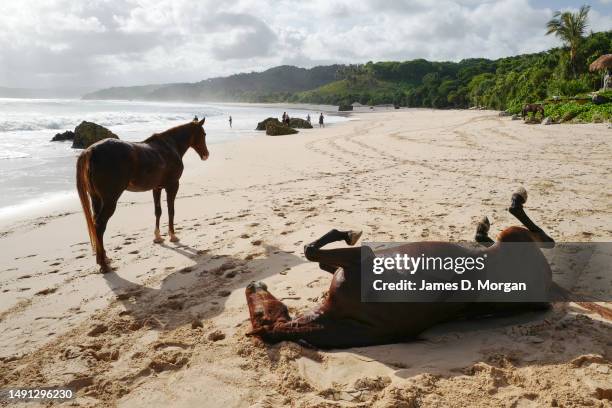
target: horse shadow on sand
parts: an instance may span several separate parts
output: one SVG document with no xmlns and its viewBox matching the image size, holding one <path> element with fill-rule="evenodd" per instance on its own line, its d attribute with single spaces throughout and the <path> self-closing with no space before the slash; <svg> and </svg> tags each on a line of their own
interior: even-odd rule
<svg viewBox="0 0 612 408">
<path fill-rule="evenodd" d="M 394 344 L 353 348 L 346 350 L 334 350 L 330 352 L 332 357 L 348 351 L 355 354 L 363 361 L 381 363 L 391 368 L 396 376 L 406 378 L 425 373 L 444 376 L 473 375 L 483 367 L 474 366 L 475 362 L 483 362 L 487 365 L 500 368 L 517 368 L 529 366 L 544 366 L 571 363 L 572 367 L 579 368 L 594 363 L 609 362 L 610 356 L 609 339 L 612 335 L 612 325 L 608 321 L 590 318 L 580 308 L 564 303 L 552 304 L 550 310 L 519 313 L 512 315 L 462 319 L 436 325 L 424 332 L 416 339 Z"/>
<path fill-rule="evenodd" d="M 114 271 L 104 274 L 104 279 L 124 308 L 119 315 L 123 317 L 131 317 L 136 323 L 160 330 L 171 330 L 187 324 L 198 325 L 204 320 L 212 318 L 222 313 L 229 295 L 235 290 L 245 286 L 253 279 L 263 279 L 308 261 L 291 252 L 282 250 L 274 246 L 262 245 L 261 252 L 255 256 L 240 258 L 222 254 L 216 254 L 196 249 L 184 244 L 171 245 L 161 244 L 164 248 L 173 250 L 194 261 L 194 265 L 177 270 L 164 277 L 160 283 L 153 278 L 141 284 L 127 280 Z"/>
</svg>

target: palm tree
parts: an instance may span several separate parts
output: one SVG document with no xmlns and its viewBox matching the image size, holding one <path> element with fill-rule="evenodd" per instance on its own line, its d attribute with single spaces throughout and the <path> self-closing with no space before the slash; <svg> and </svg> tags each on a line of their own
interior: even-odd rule
<svg viewBox="0 0 612 408">
<path fill-rule="evenodd" d="M 570 60 L 574 77 L 576 76 L 576 68 L 575 61 L 579 45 L 586 31 L 588 25 L 587 20 L 590 9 L 589 5 L 583 5 L 577 13 L 573 13 L 568 11 L 563 13 L 559 11 L 555 12 L 552 19 L 547 24 L 547 35 L 554 34 L 562 40 L 570 49 Z"/>
</svg>

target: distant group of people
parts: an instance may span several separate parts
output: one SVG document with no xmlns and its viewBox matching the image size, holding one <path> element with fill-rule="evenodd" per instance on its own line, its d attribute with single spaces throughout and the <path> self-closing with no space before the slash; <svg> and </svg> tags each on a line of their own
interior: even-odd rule
<svg viewBox="0 0 612 408">
<path fill-rule="evenodd" d="M 283 125 L 289 126 L 289 122 L 292 120 L 287 112 L 283 112 L 283 121 L 282 119 Z M 323 112 L 319 112 L 319 127 L 325 127 L 325 117 L 323 116 Z M 232 127 L 232 123 L 234 120 L 233 121 L 232 116 L 231 114 L 228 120 L 230 127 Z M 311 124 L 310 119 L 310 113 L 306 115 L 306 121 Z M 196 122 L 198 121 L 198 117 L 197 115 L 192 119 Z"/>
<path fill-rule="evenodd" d="M 290 119 L 289 115 L 285 112 L 283 112 L 282 119 L 282 123 L 288 126 L 289 126 L 290 120 Z M 319 121 L 318 119 L 319 127 L 323 127 L 325 126 L 324 121 L 324 116 L 322 112 L 321 112 L 319 116 Z M 310 125 L 311 123 L 311 118 L 310 114 L 307 114 L 306 120 Z"/>
<path fill-rule="evenodd" d="M 288 112 L 283 112 L 282 119 L 282 123 L 285 125 L 289 126 L 290 120 L 290 116 L 286 113 Z M 319 127 L 325 127 L 324 120 L 324 116 L 322 112 L 321 112 L 319 116 L 319 121 L 318 119 Z M 230 129 L 231 127 L 232 129 L 233 120 L 232 116 L 230 114 L 228 121 Z M 311 118 L 310 114 L 307 114 L 306 120 L 310 125 L 311 123 Z M 194 121 L 198 121 L 198 116 L 194 116 Z"/>
<path fill-rule="evenodd" d="M 282 123 L 285 125 L 289 126 L 290 120 L 290 119 L 289 115 L 285 112 L 283 112 L 282 119 Z"/>
</svg>

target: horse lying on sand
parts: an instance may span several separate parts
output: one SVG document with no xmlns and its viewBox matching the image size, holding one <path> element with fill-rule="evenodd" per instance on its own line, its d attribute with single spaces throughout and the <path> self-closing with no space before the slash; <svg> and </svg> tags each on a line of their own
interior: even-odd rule
<svg viewBox="0 0 612 408">
<path fill-rule="evenodd" d="M 94 144 L 81 153 L 77 160 L 76 173 L 77 188 L 87 224 L 91 245 L 96 254 L 96 260 L 103 273 L 110 271 L 109 262 L 103 244 L 103 236 L 109 219 L 114 213 L 118 199 L 125 190 L 138 192 L 152 190 L 156 217 L 154 242 L 159 243 L 163 242 L 159 229 L 159 224 L 161 213 L 161 190 L 165 189 L 167 198 L 170 240 L 174 242 L 178 241 L 174 229 L 174 203 L 179 187 L 179 181 L 184 168 L 182 159 L 187 150 L 191 147 L 197 152 L 202 160 L 208 160 L 209 152 L 206 145 L 206 134 L 203 127 L 205 118 L 172 128 L 158 134 L 153 135 L 142 142 L 133 143 L 115 139 L 105 139 Z"/>
<path fill-rule="evenodd" d="M 245 289 L 252 327 L 250 334 L 258 336 L 265 341 L 274 343 L 285 340 L 302 341 L 319 348 L 341 348 L 391 343 L 413 338 L 436 324 L 455 319 L 488 315 L 501 313 L 505 314 L 547 308 L 549 303 L 479 303 L 471 302 L 453 303 L 449 302 L 429 303 L 361 303 L 361 271 L 362 253 L 364 249 L 373 256 L 385 251 L 374 252 L 368 247 L 359 247 L 332 249 L 321 249 L 326 245 L 333 242 L 345 241 L 347 245 L 353 246 L 358 240 L 362 232 L 332 230 L 319 239 L 305 246 L 305 255 L 308 260 L 319 263 L 320 268 L 334 274 L 325 301 L 315 310 L 292 319 L 289 315 L 287 307 L 268 292 L 265 283 L 253 282 Z M 513 197 L 509 210 L 526 228 L 514 226 L 507 228 L 498 235 L 498 244 L 488 237 L 489 226 L 486 217 L 478 226 L 475 240 L 484 244 L 475 251 L 487 254 L 489 261 L 495 260 L 514 268 L 520 268 L 522 260 L 515 257 L 515 253 L 508 254 L 500 243 L 511 242 L 533 243 L 533 253 L 542 259 L 530 273 L 540 274 L 545 285 L 553 286 L 551 270 L 539 247 L 554 247 L 555 241 L 530 220 L 523 209 L 528 193 L 521 188 Z M 468 255 L 468 249 L 454 244 L 441 242 L 409 243 L 393 250 L 414 258 L 426 252 L 431 256 L 444 256 L 450 252 Z"/>
<path fill-rule="evenodd" d="M 521 112 L 522 118 L 525 119 L 525 118 L 529 113 L 533 113 L 535 117 L 536 113 L 540 113 L 542 118 L 544 118 L 544 107 L 540 104 L 525 104 Z"/>
</svg>

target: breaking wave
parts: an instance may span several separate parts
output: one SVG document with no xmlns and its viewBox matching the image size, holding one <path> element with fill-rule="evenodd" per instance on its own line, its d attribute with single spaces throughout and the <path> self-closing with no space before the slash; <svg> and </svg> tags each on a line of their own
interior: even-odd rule
<svg viewBox="0 0 612 408">
<path fill-rule="evenodd" d="M 2 150 L 0 148 L 0 160 L 11 159 L 21 158 L 30 157 L 30 154 L 25 153 L 16 151 Z"/>
<path fill-rule="evenodd" d="M 0 117 L 0 132 L 32 131 L 45 130 L 73 130 L 82 120 L 91 121 L 106 127 L 150 123 L 159 123 L 191 120 L 194 116 L 185 114 L 173 113 L 169 114 L 165 113 L 130 113 L 111 112 L 107 113 L 100 113 L 64 116 L 35 116 L 31 114 L 21 115 L 18 117 Z M 220 115 L 221 111 L 210 111 L 203 113 L 207 116 L 213 116 Z"/>
</svg>

